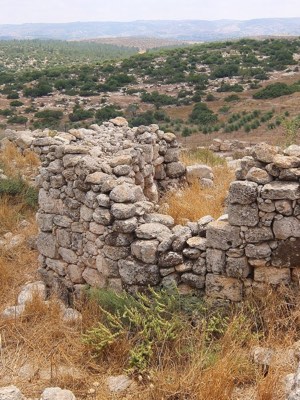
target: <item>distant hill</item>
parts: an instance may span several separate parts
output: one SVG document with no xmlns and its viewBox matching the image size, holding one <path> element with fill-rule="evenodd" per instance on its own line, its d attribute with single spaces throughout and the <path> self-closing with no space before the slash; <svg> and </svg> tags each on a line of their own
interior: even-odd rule
<svg viewBox="0 0 300 400">
<path fill-rule="evenodd" d="M 155 21 L 109 22 L 84 22 L 62 23 L 39 23 L 15 25 L 0 25 L 0 38 L 32 39 L 37 38 L 69 40 L 76 40 L 106 37 L 145 37 L 166 38 L 178 40 L 203 41 L 222 40 L 228 38 L 237 38 L 251 36 L 296 36 L 300 35 L 300 18 L 272 18 L 268 19 L 256 19 L 244 21 L 236 20 L 219 20 L 215 21 L 195 20 L 191 20 L 173 21 L 175 20 Z"/>
</svg>

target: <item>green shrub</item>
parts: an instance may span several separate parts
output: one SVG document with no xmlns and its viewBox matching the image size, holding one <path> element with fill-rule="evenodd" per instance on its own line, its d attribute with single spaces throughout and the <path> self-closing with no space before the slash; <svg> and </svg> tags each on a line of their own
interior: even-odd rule
<svg viewBox="0 0 300 400">
<path fill-rule="evenodd" d="M 4 180 L 0 180 L 0 196 L 9 196 L 14 197 L 19 196 L 21 200 L 19 201 L 23 201 L 24 205 L 32 208 L 36 208 L 38 203 L 38 193 L 37 189 L 33 187 L 28 185 L 28 183 L 19 177 L 9 178 Z"/>
</svg>

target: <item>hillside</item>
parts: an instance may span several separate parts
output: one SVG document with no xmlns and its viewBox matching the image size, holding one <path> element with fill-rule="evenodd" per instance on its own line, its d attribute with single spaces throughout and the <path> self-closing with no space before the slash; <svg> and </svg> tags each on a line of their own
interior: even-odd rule
<svg viewBox="0 0 300 400">
<path fill-rule="evenodd" d="M 258 141 L 263 138 L 275 142 L 280 140 L 286 121 L 297 117 L 300 92 L 299 60 L 300 56 L 300 39 L 272 39 L 256 40 L 252 39 L 186 46 L 169 50 L 156 50 L 136 55 L 137 50 L 103 43 L 45 41 L 0 41 L 0 52 L 2 59 L 0 82 L 0 122 L 2 129 L 18 127 L 62 129 L 86 127 L 95 122 L 99 123 L 119 115 L 124 115 L 132 125 L 159 123 L 163 129 L 173 131 L 187 143 L 193 145 L 206 143 L 215 136 L 246 137 Z"/>
<path fill-rule="evenodd" d="M 165 38 L 181 40 L 209 41 L 216 40 L 223 40 L 227 38 L 239 38 L 247 36 L 280 35 L 300 35 L 300 18 L 267 18 L 265 19 L 256 19 L 244 21 L 238 20 L 221 20 L 213 21 L 197 20 L 167 21 L 150 21 L 110 22 L 83 22 L 42 24 L 0 25 L 0 38 L 30 39 L 34 38 L 70 40 L 73 39 L 85 39 L 103 37 L 114 37 L 135 36 Z"/>
</svg>

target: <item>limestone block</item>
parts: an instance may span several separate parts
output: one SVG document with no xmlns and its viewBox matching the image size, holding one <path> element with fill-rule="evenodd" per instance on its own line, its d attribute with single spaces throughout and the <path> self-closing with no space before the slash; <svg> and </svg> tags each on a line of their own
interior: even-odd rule
<svg viewBox="0 0 300 400">
<path fill-rule="evenodd" d="M 213 173 L 212 168 L 206 165 L 202 164 L 195 164 L 191 166 L 187 166 L 186 171 L 186 176 L 188 183 L 191 183 L 197 180 L 204 178 L 209 179 L 213 179 Z"/>
<path fill-rule="evenodd" d="M 117 220 L 113 223 L 112 228 L 114 231 L 122 233 L 129 233 L 133 232 L 137 229 L 138 223 L 138 221 L 136 217 L 131 218 L 122 220 Z"/>
<path fill-rule="evenodd" d="M 130 204 L 114 203 L 111 208 L 111 212 L 114 217 L 118 219 L 127 219 L 135 216 L 136 212 L 136 207 L 134 204 Z"/>
<path fill-rule="evenodd" d="M 207 239 L 201 237 L 196 236 L 189 238 L 187 241 L 187 243 L 190 248 L 194 248 L 199 250 L 202 251 L 206 251 L 207 245 Z"/>
<path fill-rule="evenodd" d="M 277 167 L 284 169 L 289 168 L 298 168 L 300 165 L 300 158 L 299 158 L 295 156 L 286 156 L 278 154 L 274 157 L 273 162 Z"/>
<path fill-rule="evenodd" d="M 184 175 L 186 171 L 186 169 L 184 165 L 180 162 L 173 162 L 166 164 L 166 175 L 170 178 L 178 178 Z"/>
<path fill-rule="evenodd" d="M 260 168 L 254 167 L 252 167 L 247 174 L 246 177 L 247 180 L 250 181 L 254 182 L 258 184 L 265 184 L 271 182 L 273 179 L 271 175 L 265 170 Z"/>
<path fill-rule="evenodd" d="M 264 282 L 270 284 L 276 285 L 285 284 L 289 284 L 291 280 L 291 270 L 288 268 L 277 268 L 271 267 L 267 266 L 269 267 L 258 267 L 254 268 L 254 280 L 257 282 Z"/>
<path fill-rule="evenodd" d="M 277 200 L 279 201 L 275 201 L 275 205 L 276 211 L 285 216 L 290 216 L 293 214 L 293 210 L 291 201 L 287 200 Z"/>
<path fill-rule="evenodd" d="M 132 255 L 136 257 L 138 260 L 142 261 L 147 264 L 155 264 L 157 261 L 157 249 L 159 244 L 159 240 L 138 240 L 131 244 L 131 251 Z"/>
<path fill-rule="evenodd" d="M 290 182 L 274 181 L 265 185 L 262 190 L 261 194 L 262 198 L 266 199 L 281 200 L 295 200 L 300 198 L 300 187 L 299 183 L 295 182 Z"/>
<path fill-rule="evenodd" d="M 46 300 L 46 288 L 45 283 L 41 281 L 36 281 L 38 282 L 29 283 L 23 286 L 21 291 L 18 296 L 18 304 L 25 304 L 33 300 L 35 296 L 39 297 L 42 301 Z"/>
<path fill-rule="evenodd" d="M 273 252 L 271 261 L 273 266 L 280 267 L 286 267 L 295 268 L 300 267 L 300 237 L 292 240 L 288 239 L 289 240 L 283 240 L 279 241 L 278 246 Z"/>
<path fill-rule="evenodd" d="M 252 151 L 252 157 L 256 160 L 266 163 L 272 163 L 274 158 L 279 152 L 279 148 L 276 146 L 272 146 L 265 143 L 260 143 L 255 146 L 254 147 Z"/>
<path fill-rule="evenodd" d="M 213 298 L 235 301 L 241 301 L 243 293 L 243 286 L 241 281 L 237 279 L 213 274 L 207 274 L 206 279 L 206 295 Z"/>
<path fill-rule="evenodd" d="M 173 230 L 175 237 L 173 241 L 172 246 L 174 251 L 182 251 L 185 246 L 188 239 L 191 238 L 192 234 L 190 228 L 186 226 L 183 227 L 183 226 L 178 225 L 174 227 Z"/>
<path fill-rule="evenodd" d="M 115 202 L 120 203 L 133 203 L 138 201 L 142 201 L 144 200 L 144 196 L 141 188 L 138 186 L 126 183 L 117 186 L 113 189 L 112 190 L 110 194 L 110 199 Z"/>
<path fill-rule="evenodd" d="M 229 199 L 228 197 L 229 202 L 233 204 L 238 203 L 238 204 L 247 205 L 256 202 L 257 198 L 257 190 L 258 186 L 257 183 L 253 182 L 245 181 L 235 181 L 230 184 L 229 193 Z"/>
<path fill-rule="evenodd" d="M 104 255 L 112 260 L 116 261 L 121 259 L 125 259 L 130 253 L 130 248 L 128 247 L 117 247 L 105 245 L 102 250 L 102 251 Z"/>
<path fill-rule="evenodd" d="M 16 387 L 12 385 L 11 386 L 3 387 L 0 388 L 0 400 L 25 400 L 25 398 L 22 394 L 20 390 Z"/>
<path fill-rule="evenodd" d="M 44 189 L 40 189 L 39 194 L 38 201 L 40 209 L 46 213 L 51 214 L 61 214 L 63 210 L 63 203 L 61 199 L 56 199 L 50 196 L 49 192 L 45 191 Z"/>
<path fill-rule="evenodd" d="M 300 238 L 300 220 L 295 217 L 290 216 L 292 217 L 283 217 L 283 218 L 279 220 L 275 220 L 273 224 L 273 229 L 275 237 L 275 238 L 279 239 L 284 240 L 290 237 Z"/>
<path fill-rule="evenodd" d="M 272 240 L 274 237 L 273 233 L 271 228 L 267 227 L 257 227 L 253 228 L 249 228 L 245 233 L 245 239 L 247 243 L 258 243 L 260 242 Z"/>
<path fill-rule="evenodd" d="M 89 267 L 85 269 L 82 275 L 83 278 L 87 284 L 93 287 L 104 288 L 106 285 L 106 280 L 105 276 L 99 273 L 96 269 L 90 268 Z"/>
<path fill-rule="evenodd" d="M 238 204 L 229 204 L 228 209 L 228 218 L 230 225 L 244 226 L 248 226 L 252 227 L 257 225 L 259 220 L 258 209 L 258 208 L 257 204 L 253 203 L 251 204 L 244 205 Z"/>
<path fill-rule="evenodd" d="M 198 258 L 197 260 L 192 263 L 192 271 L 196 274 L 201 275 L 205 275 L 207 270 L 206 267 L 206 262 L 205 258 Z"/>
<path fill-rule="evenodd" d="M 58 260 L 48 259 L 50 258 L 46 259 L 46 264 L 48 268 L 56 273 L 60 276 L 65 276 L 67 272 L 67 263 L 60 260 Z"/>
<path fill-rule="evenodd" d="M 51 234 L 42 232 L 38 234 L 37 243 L 37 249 L 39 253 L 45 256 L 53 259 L 58 258 L 58 252 L 56 238 Z"/>
<path fill-rule="evenodd" d="M 73 250 L 61 247 L 59 249 L 59 253 L 64 261 L 70 264 L 76 264 L 78 260 L 78 258 L 76 254 Z"/>
<path fill-rule="evenodd" d="M 207 239 L 206 243 L 207 247 L 210 247 L 223 250 L 227 250 L 231 247 L 235 247 L 239 246 L 242 242 L 240 235 L 240 228 L 235 226 L 231 226 L 228 222 L 220 221 L 214 221 L 209 224 L 207 230 L 207 234 L 206 232 Z"/>
<path fill-rule="evenodd" d="M 220 274 L 224 273 L 225 269 L 225 251 L 224 251 L 217 249 L 207 248 L 206 255 L 207 270 L 216 274 Z"/>
<path fill-rule="evenodd" d="M 192 287 L 194 287 L 198 289 L 203 289 L 205 286 L 205 276 L 202 276 L 191 273 L 185 273 L 181 275 L 181 281 L 186 284 L 187 284 Z"/>
<path fill-rule="evenodd" d="M 186 258 L 193 259 L 198 259 L 200 257 L 201 253 L 201 251 L 195 248 L 187 248 L 183 249 L 183 254 Z"/>
<path fill-rule="evenodd" d="M 183 258 L 181 254 L 174 252 L 168 252 L 164 254 L 163 254 L 159 257 L 158 264 L 161 268 L 166 268 L 173 267 L 175 266 L 183 263 Z"/>
<path fill-rule="evenodd" d="M 67 271 L 68 275 L 73 284 L 80 284 L 84 283 L 84 280 L 82 276 L 83 270 L 80 266 L 73 264 L 69 265 L 68 264 Z"/>
<path fill-rule="evenodd" d="M 134 240 L 134 234 L 130 233 L 123 233 L 117 232 L 113 232 L 105 236 L 105 244 L 109 245 L 110 246 L 114 246 L 118 247 L 127 246 L 131 245 L 131 244 Z"/>
<path fill-rule="evenodd" d="M 82 205 L 80 208 L 80 218 L 84 221 L 88 222 L 92 221 L 93 217 L 94 210 L 93 209 L 86 206 L 87 205 Z"/>
<path fill-rule="evenodd" d="M 102 225 L 107 226 L 111 224 L 112 218 L 110 211 L 107 208 L 99 207 L 93 212 L 92 216 L 93 220 L 93 221 L 97 223 Z"/>
<path fill-rule="evenodd" d="M 260 259 L 262 258 L 266 258 L 270 256 L 272 252 L 270 247 L 267 243 L 263 243 L 261 244 L 248 244 L 245 249 L 245 253 L 247 257 L 252 258 Z"/>
<path fill-rule="evenodd" d="M 133 260 L 129 260 L 131 259 L 125 260 L 123 259 L 119 261 L 119 270 L 123 283 L 130 285 L 140 285 L 144 286 L 149 285 L 157 285 L 160 280 L 159 267 L 156 265 L 146 264 Z"/>
<path fill-rule="evenodd" d="M 229 277 L 238 278 L 247 278 L 251 271 L 251 269 L 250 265 L 249 265 L 246 257 L 234 258 L 232 258 L 228 257 L 226 261 L 226 273 Z"/>
<path fill-rule="evenodd" d="M 163 214 L 155 213 L 151 213 L 149 214 L 145 214 L 143 218 L 146 223 L 158 223 L 166 226 L 170 228 L 174 226 L 174 220 L 171 216 Z"/>
<path fill-rule="evenodd" d="M 137 228 L 136 233 L 137 237 L 141 239 L 155 239 L 162 240 L 165 235 L 171 236 L 171 232 L 169 228 L 159 223 L 147 223 L 141 225 Z"/>
</svg>

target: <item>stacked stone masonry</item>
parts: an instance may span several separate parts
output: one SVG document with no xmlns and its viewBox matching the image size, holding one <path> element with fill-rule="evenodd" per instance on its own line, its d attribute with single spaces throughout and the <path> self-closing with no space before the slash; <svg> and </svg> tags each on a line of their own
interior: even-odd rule
<svg viewBox="0 0 300 400">
<path fill-rule="evenodd" d="M 252 290 L 263 291 L 270 285 L 297 284 L 300 274 L 300 147 L 294 145 L 284 150 L 264 144 L 255 145 L 250 156 L 244 157 L 229 190 L 227 214 L 215 221 L 209 215 L 196 222 L 188 222 L 185 226 L 175 225 L 172 217 L 157 213 L 159 196 L 162 192 L 187 183 L 192 177 L 213 179 L 211 168 L 200 166 L 186 169 L 179 160 L 179 148 L 175 135 L 161 131 L 157 125 L 130 129 L 123 119 L 118 118 L 100 126 L 94 125 L 89 129 L 79 129 L 53 136 L 47 132 L 18 133 L 10 131 L 6 135 L 22 148 L 31 148 L 40 155 L 42 163 L 37 182 L 40 189 L 37 219 L 39 227 L 38 245 L 41 275 L 49 286 L 69 294 L 80 291 L 87 284 L 94 287 L 118 290 L 124 289 L 131 292 L 152 286 L 178 286 L 181 292 L 200 291 L 212 298 L 239 301 Z"/>
</svg>

